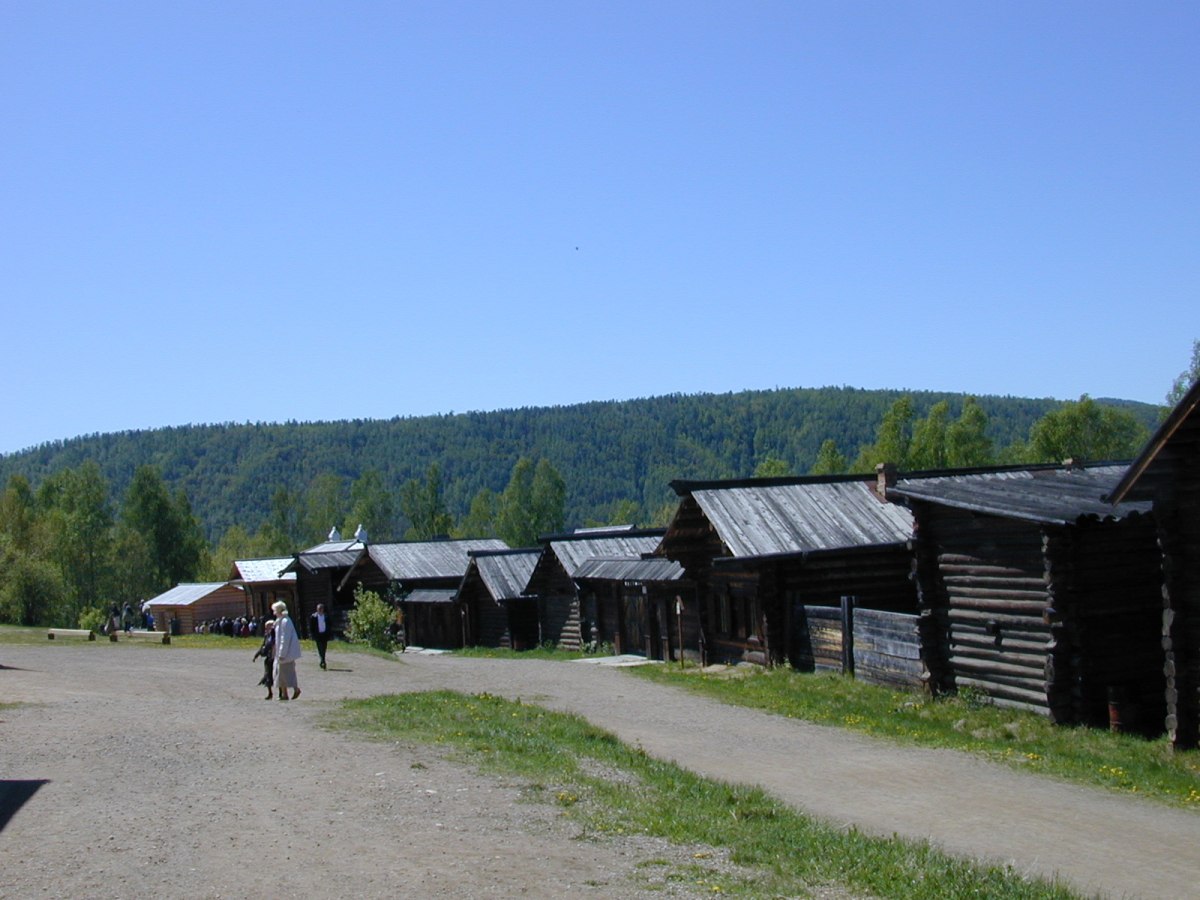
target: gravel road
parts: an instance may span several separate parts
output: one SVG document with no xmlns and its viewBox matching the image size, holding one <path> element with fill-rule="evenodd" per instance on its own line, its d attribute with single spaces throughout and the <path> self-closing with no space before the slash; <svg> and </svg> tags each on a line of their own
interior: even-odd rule
<svg viewBox="0 0 1200 900">
<path fill-rule="evenodd" d="M 702 884 L 654 881 L 669 865 L 694 865 L 693 851 L 642 838 L 583 840 L 553 807 L 522 801 L 520 785 L 445 762 L 431 748 L 369 741 L 316 727 L 318 716 L 344 698 L 442 688 L 504 695 L 583 715 L 632 744 L 706 775 L 759 784 L 807 812 L 873 833 L 928 838 L 951 852 L 1006 862 L 1027 873 L 1060 875 L 1081 890 L 1111 897 L 1200 897 L 1200 815 L 1020 773 L 951 752 L 900 748 L 841 731 L 727 706 L 592 664 L 405 654 L 398 663 L 331 649 L 327 672 L 308 654 L 300 663 L 301 698 L 287 703 L 263 701 L 251 641 L 243 651 L 98 643 L 49 642 L 45 645 L 0 645 L 0 700 L 20 703 L 0 713 L 0 897 L 271 897 L 291 894 L 337 897 L 559 897 L 576 894 L 623 898 L 712 895 Z"/>
</svg>

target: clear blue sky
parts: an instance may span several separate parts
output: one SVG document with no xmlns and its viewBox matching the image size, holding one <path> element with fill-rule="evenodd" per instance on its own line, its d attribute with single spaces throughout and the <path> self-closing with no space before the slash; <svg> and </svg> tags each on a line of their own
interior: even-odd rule
<svg viewBox="0 0 1200 900">
<path fill-rule="evenodd" d="M 0 453 L 86 433 L 193 423 L 378 418 L 698 392 L 845 385 L 1078 399 L 1082 393 L 1160 402 L 1200 336 L 1200 4 L 1192 2 L 589 2 L 120 2 L 2 0 L 0 10 L 0 288 L 2 304 Z"/>
</svg>

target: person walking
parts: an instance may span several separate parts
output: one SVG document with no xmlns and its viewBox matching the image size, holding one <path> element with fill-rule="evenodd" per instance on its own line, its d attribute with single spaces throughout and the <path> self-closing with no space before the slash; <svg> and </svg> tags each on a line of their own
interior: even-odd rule
<svg viewBox="0 0 1200 900">
<path fill-rule="evenodd" d="M 263 658 L 264 672 L 259 684 L 267 687 L 266 701 L 273 698 L 275 645 L 274 624 L 273 620 L 267 620 L 264 625 L 262 644 L 252 659 L 257 660 L 260 656 Z"/>
<path fill-rule="evenodd" d="M 329 636 L 329 625 L 323 604 L 318 604 L 315 611 L 310 617 L 309 633 L 315 643 L 319 658 L 319 665 L 321 669 L 326 669 L 326 653 Z"/>
<path fill-rule="evenodd" d="M 288 691 L 292 691 L 290 699 L 297 699 L 300 695 L 296 672 L 296 661 L 302 656 L 299 637 L 292 621 L 289 616 L 286 604 L 282 601 L 278 601 L 271 606 L 275 614 L 275 664 L 274 679 L 279 701 L 289 700 Z"/>
</svg>

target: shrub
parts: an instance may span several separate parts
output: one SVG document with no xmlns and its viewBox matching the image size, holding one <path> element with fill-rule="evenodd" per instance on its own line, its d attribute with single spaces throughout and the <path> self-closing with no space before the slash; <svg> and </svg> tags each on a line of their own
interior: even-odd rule
<svg viewBox="0 0 1200 900">
<path fill-rule="evenodd" d="M 366 644 L 373 648 L 385 651 L 391 651 L 394 645 L 392 626 L 395 621 L 396 612 L 393 606 L 386 601 L 378 594 L 359 585 L 355 590 L 355 607 L 349 612 L 347 637 L 351 642 Z"/>
<path fill-rule="evenodd" d="M 80 612 L 78 622 L 78 627 L 100 633 L 104 633 L 107 622 L 107 615 L 103 610 L 97 607 L 86 607 Z"/>
</svg>

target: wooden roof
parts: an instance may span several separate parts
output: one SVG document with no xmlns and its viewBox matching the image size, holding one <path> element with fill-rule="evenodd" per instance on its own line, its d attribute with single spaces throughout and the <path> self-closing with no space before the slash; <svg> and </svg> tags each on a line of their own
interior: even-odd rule
<svg viewBox="0 0 1200 900">
<path fill-rule="evenodd" d="M 542 538 L 555 558 L 569 576 L 573 577 L 584 561 L 597 557 L 622 558 L 639 558 L 643 555 L 651 553 L 657 548 L 665 532 L 660 529 L 632 529 L 626 526 L 600 530 L 593 529 L 565 534 L 553 535 Z"/>
<path fill-rule="evenodd" d="M 492 598 L 497 601 L 516 599 L 520 599 L 528 583 L 541 552 L 537 549 L 516 549 L 514 550 L 482 551 L 473 551 L 469 554 L 470 564 L 476 571 Z"/>
<path fill-rule="evenodd" d="M 265 583 L 283 581 L 296 581 L 296 575 L 294 570 L 285 572 L 290 567 L 294 561 L 292 557 L 277 557 L 240 560 L 235 560 L 232 567 L 231 580 L 246 583 Z"/>
<path fill-rule="evenodd" d="M 413 591 L 402 600 L 406 603 L 433 604 L 444 604 L 455 603 L 457 596 L 457 591 L 453 589 L 419 589 Z"/>
<path fill-rule="evenodd" d="M 143 603 L 143 608 L 147 606 L 189 606 L 223 589 L 230 587 L 226 582 L 217 582 L 213 583 L 182 583 L 155 597 Z"/>
<path fill-rule="evenodd" d="M 1114 504 L 1129 500 L 1151 500 L 1157 489 L 1169 483 L 1177 476 L 1180 466 L 1200 464 L 1200 381 L 1197 381 L 1170 413 L 1113 489 L 1108 499 Z"/>
<path fill-rule="evenodd" d="M 650 559 L 632 558 L 608 558 L 598 557 L 584 561 L 577 570 L 574 577 L 577 581 L 590 580 L 598 580 L 653 583 L 677 581 L 683 577 L 683 569 L 678 562 L 659 557 Z"/>
<path fill-rule="evenodd" d="M 912 515 L 905 507 L 884 501 L 875 490 L 876 476 L 851 476 L 745 479 L 711 482 L 675 481 L 671 486 L 685 500 L 668 530 L 663 546 L 672 541 L 678 545 L 696 537 L 695 507 L 732 557 L 747 558 L 792 555 L 902 543 L 912 536 Z"/>
<path fill-rule="evenodd" d="M 1128 468 L 1126 464 L 1100 464 L 1095 466 L 1050 467 L 1040 466 L 991 472 L 901 479 L 888 489 L 889 496 L 934 503 L 964 510 L 1042 524 L 1069 525 L 1087 519 L 1118 519 L 1151 511 L 1149 503 L 1126 503 L 1114 506 L 1104 500 Z"/>
<path fill-rule="evenodd" d="M 370 557 L 389 579 L 397 581 L 442 578 L 462 577 L 467 570 L 470 552 L 484 550 L 499 550 L 508 549 L 506 544 L 498 539 L 477 539 L 473 540 L 456 540 L 390 543 L 369 545 L 368 552 Z"/>
</svg>

